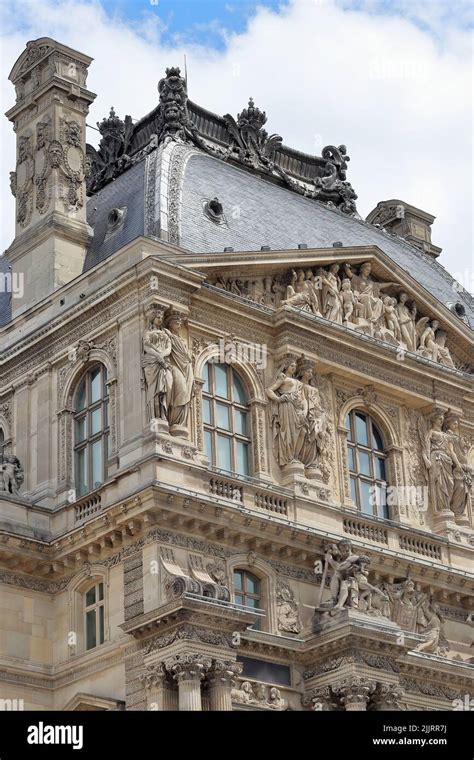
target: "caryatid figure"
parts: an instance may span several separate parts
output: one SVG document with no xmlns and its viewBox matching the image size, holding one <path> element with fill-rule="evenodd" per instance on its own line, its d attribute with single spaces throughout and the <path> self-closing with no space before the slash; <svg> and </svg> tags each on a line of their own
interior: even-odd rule
<svg viewBox="0 0 474 760">
<path fill-rule="evenodd" d="M 185 341 L 181 337 L 179 332 L 183 322 L 183 314 L 171 308 L 166 310 L 164 317 L 164 326 L 168 331 L 171 343 L 171 349 L 169 357 L 172 379 L 171 389 L 169 393 L 167 415 L 170 428 L 170 434 L 188 437 L 187 425 L 190 405 L 194 392 L 194 375 L 191 356 Z"/>
</svg>

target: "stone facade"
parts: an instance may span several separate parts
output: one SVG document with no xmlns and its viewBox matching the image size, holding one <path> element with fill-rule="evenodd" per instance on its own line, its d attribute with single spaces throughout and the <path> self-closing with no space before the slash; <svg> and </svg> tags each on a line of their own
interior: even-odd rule
<svg viewBox="0 0 474 760">
<path fill-rule="evenodd" d="M 205 129 L 196 129 L 198 106 L 190 105 L 178 70 L 171 69 L 160 83 L 160 107 L 151 140 L 111 113 L 98 151 L 85 147 L 85 114 L 93 96 L 85 87 L 89 58 L 45 38 L 29 45 L 11 72 L 19 100 L 8 115 L 17 129 L 17 235 L 7 254 L 17 272 L 26 273 L 25 291 L 2 330 L 0 533 L 0 698 L 24 700 L 26 709 L 165 710 L 448 710 L 471 689 L 472 677 L 473 430 L 470 326 L 375 244 L 254 251 L 189 252 L 179 245 L 184 212 L 182 189 L 186 158 L 199 152 L 275 181 L 300 203 L 327 203 L 342 227 L 354 219 L 353 193 L 344 176 L 348 158 L 343 145 L 314 160 L 320 171 L 309 191 L 285 169 L 280 138 L 261 133 L 266 116 L 251 104 L 235 120 L 226 115 L 227 155 L 220 155 Z M 89 269 L 84 268 L 92 233 L 83 215 L 87 191 L 101 194 L 140 161 L 146 161 L 146 183 L 168 200 L 157 212 L 146 199 L 147 229 Z M 104 222 L 104 247 L 134 210 L 113 206 Z M 203 203 L 201 225 L 227 224 L 218 198 Z M 34 290 L 32 284 L 39 266 L 44 276 Z"/>
</svg>

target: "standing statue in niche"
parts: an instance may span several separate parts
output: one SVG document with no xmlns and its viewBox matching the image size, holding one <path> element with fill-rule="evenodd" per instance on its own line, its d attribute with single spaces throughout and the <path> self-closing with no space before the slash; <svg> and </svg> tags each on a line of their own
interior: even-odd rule
<svg viewBox="0 0 474 760">
<path fill-rule="evenodd" d="M 273 448 L 276 459 L 281 466 L 297 463 L 304 466 L 306 478 L 319 477 L 320 473 L 318 465 L 322 453 L 327 443 L 328 431 L 327 413 L 323 411 L 318 389 L 310 384 L 313 374 L 314 362 L 302 357 L 297 361 L 291 356 L 283 365 L 274 383 L 267 388 L 267 396 L 272 402 L 270 409 L 273 438 Z"/>
<path fill-rule="evenodd" d="M 148 422 L 155 419 L 167 421 L 169 397 L 172 385 L 172 373 L 169 359 L 172 347 L 171 337 L 169 331 L 163 327 L 163 317 L 164 307 L 153 305 L 147 315 L 149 319 L 149 327 L 143 335 L 143 359 L 142 363 L 145 383 Z"/>
<path fill-rule="evenodd" d="M 456 457 L 452 473 L 453 477 L 453 487 L 450 506 L 452 511 L 457 518 L 462 518 L 466 516 L 467 510 L 469 504 L 472 485 L 472 471 L 468 463 L 467 456 L 469 446 L 466 440 L 460 435 L 459 426 L 459 415 L 449 410 L 445 415 L 443 429 L 451 443 L 453 452 Z"/>
<path fill-rule="evenodd" d="M 443 410 L 435 410 L 430 417 L 430 429 L 423 417 L 419 418 L 418 430 L 422 451 L 423 460 L 426 470 L 429 488 L 430 503 L 435 513 L 446 513 L 452 510 L 455 487 L 455 477 L 464 480 L 467 475 L 465 468 L 459 460 L 454 447 L 455 436 L 451 430 L 449 434 L 442 429 L 445 421 Z M 456 496 L 456 502 L 458 502 L 460 489 L 458 485 Z"/>
<path fill-rule="evenodd" d="M 295 357 L 289 357 L 282 366 L 274 383 L 267 388 L 267 395 L 272 403 L 270 407 L 272 432 L 273 436 L 273 450 L 278 463 L 282 466 L 299 461 L 298 455 L 306 426 L 306 403 L 303 384 L 294 378 L 297 366 Z"/>
<path fill-rule="evenodd" d="M 185 342 L 180 336 L 179 332 L 183 322 L 182 314 L 171 308 L 164 313 L 164 327 L 168 330 L 171 346 L 169 357 L 172 379 L 171 389 L 169 394 L 167 415 L 170 428 L 170 434 L 186 437 L 188 436 L 187 425 L 190 405 L 194 392 L 194 375 L 191 356 Z"/>
<path fill-rule="evenodd" d="M 299 450 L 298 459 L 306 466 L 305 475 L 310 478 L 321 476 L 320 467 L 321 459 L 329 438 L 329 422 L 327 413 L 323 410 L 319 390 L 311 384 L 314 373 L 314 362 L 302 356 L 297 360 L 296 371 L 296 377 L 304 386 L 303 390 L 305 399 L 306 415 L 306 430 Z"/>
</svg>

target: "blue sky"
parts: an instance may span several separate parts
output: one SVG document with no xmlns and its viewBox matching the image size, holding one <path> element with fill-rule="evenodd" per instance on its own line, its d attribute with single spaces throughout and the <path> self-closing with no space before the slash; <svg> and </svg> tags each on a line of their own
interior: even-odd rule
<svg viewBox="0 0 474 760">
<path fill-rule="evenodd" d="M 218 49 L 225 48 L 227 34 L 243 32 L 250 18 L 262 7 L 281 13 L 292 0 L 203 0 L 102 0 L 101 4 L 111 16 L 118 15 L 132 22 L 141 20 L 149 14 L 158 16 L 162 25 L 162 40 L 166 45 L 179 40 L 205 45 Z M 474 28 L 474 2 L 470 0 L 336 0 L 336 4 L 343 10 L 378 16 L 398 17 L 409 19 L 417 26 L 442 42 L 444 29 L 449 26 L 464 28 Z M 308 5 L 321 3 L 325 0 L 307 0 Z"/>
<path fill-rule="evenodd" d="M 164 44 L 172 44 L 179 41 L 183 41 L 220 49 L 226 47 L 226 33 L 243 33 L 250 18 L 255 14 L 257 7 L 263 7 L 276 11 L 288 4 L 289 0 L 210 0 L 102 0 L 101 4 L 110 16 L 119 16 L 132 22 L 139 22 L 151 14 L 159 17 L 162 26 L 161 39 Z"/>
</svg>

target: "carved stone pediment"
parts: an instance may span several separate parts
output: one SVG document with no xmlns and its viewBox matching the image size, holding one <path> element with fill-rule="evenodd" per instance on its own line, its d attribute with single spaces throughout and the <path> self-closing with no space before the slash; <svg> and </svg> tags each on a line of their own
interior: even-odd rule
<svg viewBox="0 0 474 760">
<path fill-rule="evenodd" d="M 234 297 L 248 301 L 266 309 L 298 310 L 333 323 L 352 332 L 393 346 L 403 360 L 406 354 L 414 355 L 423 361 L 442 365 L 452 370 L 469 371 L 469 365 L 466 361 L 472 348 L 464 322 L 433 305 L 433 298 L 377 248 L 372 247 L 364 258 L 357 256 L 349 249 L 330 257 L 324 252 L 293 255 L 292 260 L 284 253 L 272 254 L 272 265 L 265 262 L 266 254 L 262 252 L 260 261 L 246 261 L 246 254 L 227 254 L 227 260 L 220 254 L 221 261 L 205 267 L 208 272 L 208 284 Z M 196 266 L 203 268 L 203 258 Z"/>
</svg>

